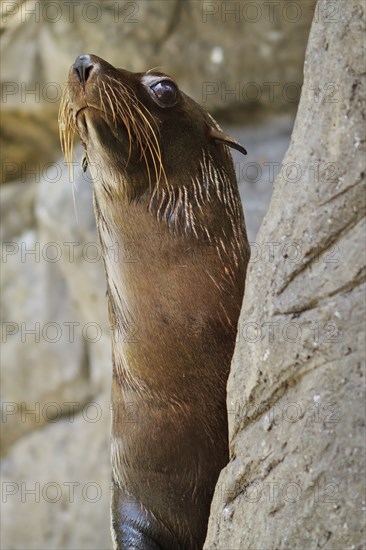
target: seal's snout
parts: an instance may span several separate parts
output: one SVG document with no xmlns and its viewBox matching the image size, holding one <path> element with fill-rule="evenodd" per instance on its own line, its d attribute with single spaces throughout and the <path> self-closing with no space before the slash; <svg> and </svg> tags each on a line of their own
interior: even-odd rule
<svg viewBox="0 0 366 550">
<path fill-rule="evenodd" d="M 82 55 L 77 57 L 75 62 L 73 66 L 73 71 L 76 76 L 80 82 L 80 83 L 85 84 L 90 76 L 91 72 L 93 71 L 94 65 L 91 59 L 91 56 L 87 54 L 88 55 Z"/>
</svg>

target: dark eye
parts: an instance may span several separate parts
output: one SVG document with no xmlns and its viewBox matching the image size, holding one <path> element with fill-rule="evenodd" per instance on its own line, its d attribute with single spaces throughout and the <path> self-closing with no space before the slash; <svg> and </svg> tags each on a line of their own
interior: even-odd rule
<svg viewBox="0 0 366 550">
<path fill-rule="evenodd" d="M 150 87 L 152 94 L 153 99 L 162 107 L 170 107 L 176 104 L 178 100 L 178 90 L 176 86 L 172 81 L 168 80 L 161 80 Z"/>
</svg>

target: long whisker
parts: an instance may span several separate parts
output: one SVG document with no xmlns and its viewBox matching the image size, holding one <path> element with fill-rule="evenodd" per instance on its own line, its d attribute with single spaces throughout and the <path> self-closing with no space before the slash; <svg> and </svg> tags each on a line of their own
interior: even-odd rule
<svg viewBox="0 0 366 550">
<path fill-rule="evenodd" d="M 124 119 L 126 129 L 128 134 L 129 140 L 129 149 L 127 163 L 127 165 L 129 161 L 131 156 L 132 148 L 132 138 L 131 134 L 130 127 L 129 119 L 125 117 L 123 113 L 122 114 L 122 115 Z M 119 113 L 119 104 L 116 96 L 114 91 L 112 87 L 109 83 L 107 83 L 107 87 L 108 87 L 115 100 L 116 108 L 117 106 L 117 110 Z"/>
<path fill-rule="evenodd" d="M 168 182 L 162 161 L 160 145 L 155 132 L 148 121 L 145 116 L 141 113 L 151 130 L 156 146 L 156 151 L 159 162 L 159 174 L 157 174 L 157 183 L 159 183 L 161 178 L 161 174 L 163 173 L 166 184 Z M 139 105 L 145 110 L 147 114 L 151 117 L 151 115 L 145 106 L 138 100 Z M 154 149 L 155 149 L 155 145 L 153 144 Z"/>
<path fill-rule="evenodd" d="M 106 96 L 111 109 L 113 121 L 116 127 L 116 117 L 115 112 L 112 101 L 111 100 L 110 96 L 106 88 L 104 81 L 102 81 L 102 83 L 105 93 Z"/>
<path fill-rule="evenodd" d="M 58 119 L 61 148 L 64 154 L 69 173 L 69 177 L 72 187 L 73 202 L 77 223 L 78 219 L 75 196 L 75 184 L 73 176 L 73 151 L 75 132 L 76 128 L 74 123 L 72 110 L 71 108 L 68 90 L 66 89 L 63 94 L 61 99 Z"/>
<path fill-rule="evenodd" d="M 148 117 L 152 119 L 152 123 L 156 124 L 150 113 L 146 108 L 138 99 L 134 91 L 127 85 L 123 84 L 113 77 L 107 76 L 115 85 L 115 91 L 119 92 L 118 95 L 126 105 L 125 96 L 127 96 L 140 120 L 135 115 L 133 119 L 136 137 L 139 144 L 141 157 L 142 156 L 145 160 L 146 167 L 149 175 L 149 180 L 151 183 L 150 172 L 146 155 L 145 148 L 148 150 L 153 164 L 156 178 L 156 184 L 158 185 L 163 173 L 166 183 L 167 181 L 166 174 L 163 165 L 159 141 L 156 135 L 156 133 L 149 120 Z M 145 147 L 144 146 L 141 138 L 144 138 L 145 143 Z M 143 109 L 147 114 L 143 113 Z"/>
</svg>

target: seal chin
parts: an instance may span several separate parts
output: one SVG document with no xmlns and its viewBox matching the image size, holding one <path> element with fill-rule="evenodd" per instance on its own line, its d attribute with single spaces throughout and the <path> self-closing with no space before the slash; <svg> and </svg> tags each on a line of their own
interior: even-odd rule
<svg viewBox="0 0 366 550">
<path fill-rule="evenodd" d="M 91 134 L 98 138 L 99 146 L 103 148 L 103 141 L 111 134 L 115 134 L 113 125 L 109 119 L 109 115 L 104 112 L 100 109 L 91 105 L 85 105 L 75 110 L 74 119 L 76 129 L 85 147 L 87 148 L 88 138 Z"/>
</svg>

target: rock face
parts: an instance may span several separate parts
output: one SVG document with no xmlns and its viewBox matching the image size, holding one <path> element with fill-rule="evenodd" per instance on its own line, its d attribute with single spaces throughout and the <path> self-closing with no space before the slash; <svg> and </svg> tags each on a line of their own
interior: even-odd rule
<svg viewBox="0 0 366 550">
<path fill-rule="evenodd" d="M 365 265 L 364 235 L 365 227 L 364 163 L 365 117 L 363 98 L 365 93 L 363 36 L 365 31 L 364 3 L 358 0 L 333 2 L 321 0 L 313 24 L 306 56 L 304 87 L 291 143 L 276 181 L 271 205 L 259 232 L 249 271 L 237 342 L 228 387 L 228 400 L 231 460 L 220 476 L 211 510 L 206 549 L 343 548 L 363 548 L 364 480 L 364 341 L 363 336 Z M 331 8 L 337 10 L 331 22 L 327 16 Z"/>
<path fill-rule="evenodd" d="M 105 299 L 105 278 L 95 226 L 90 181 L 79 175 L 77 179 L 76 206 L 78 219 L 75 214 L 71 187 L 62 161 L 48 172 L 48 177 L 36 185 L 8 184 L 1 189 L 3 230 L 2 239 L 2 357 L 1 380 L 2 406 L 2 519 L 1 548 L 56 548 L 111 548 L 109 529 L 110 473 L 110 453 L 109 448 L 111 363 L 110 340 Z"/>
<path fill-rule="evenodd" d="M 210 108 L 242 103 L 276 105 L 292 98 L 296 105 L 302 81 L 302 63 L 314 6 L 306 0 L 294 3 L 289 0 L 270 2 L 263 0 L 226 3 L 197 0 L 159 0 L 131 2 L 100 1 L 89 3 L 71 3 L 27 0 L 17 7 L 13 1 L 4 10 L 4 26 L 2 47 L 7 50 L 7 58 L 2 70 L 2 81 L 10 83 L 19 83 L 18 87 L 7 87 L 7 105 L 29 110 L 30 106 L 41 111 L 45 104 L 58 106 L 56 84 L 64 85 L 68 69 L 76 56 L 82 53 L 94 53 L 115 65 L 134 71 L 144 71 L 156 65 L 176 78 L 184 91 Z M 35 90 L 38 82 L 39 95 L 30 92 L 32 85 Z M 31 42 L 33 47 L 25 49 L 23 44 Z M 19 105 L 21 93 L 26 101 Z M 22 74 L 22 87 L 18 76 Z"/>
<path fill-rule="evenodd" d="M 57 122 L 57 111 L 68 70 L 75 58 L 82 53 L 93 53 L 120 67 L 135 71 L 145 71 L 149 68 L 158 67 L 175 77 L 183 90 L 209 109 L 229 110 L 244 107 L 248 112 L 262 106 L 272 110 L 293 111 L 298 102 L 301 88 L 304 52 L 314 7 L 308 0 L 270 2 L 263 0 L 226 3 L 191 0 L 160 0 L 76 2 L 26 0 L 22 2 L 5 2 L 3 9 L 3 27 L 1 47 L 4 51 L 2 68 L 3 112 L 1 124 L 3 138 L 1 145 L 3 162 L 2 181 L 25 179 L 27 171 L 41 168 L 59 157 Z"/>
</svg>

